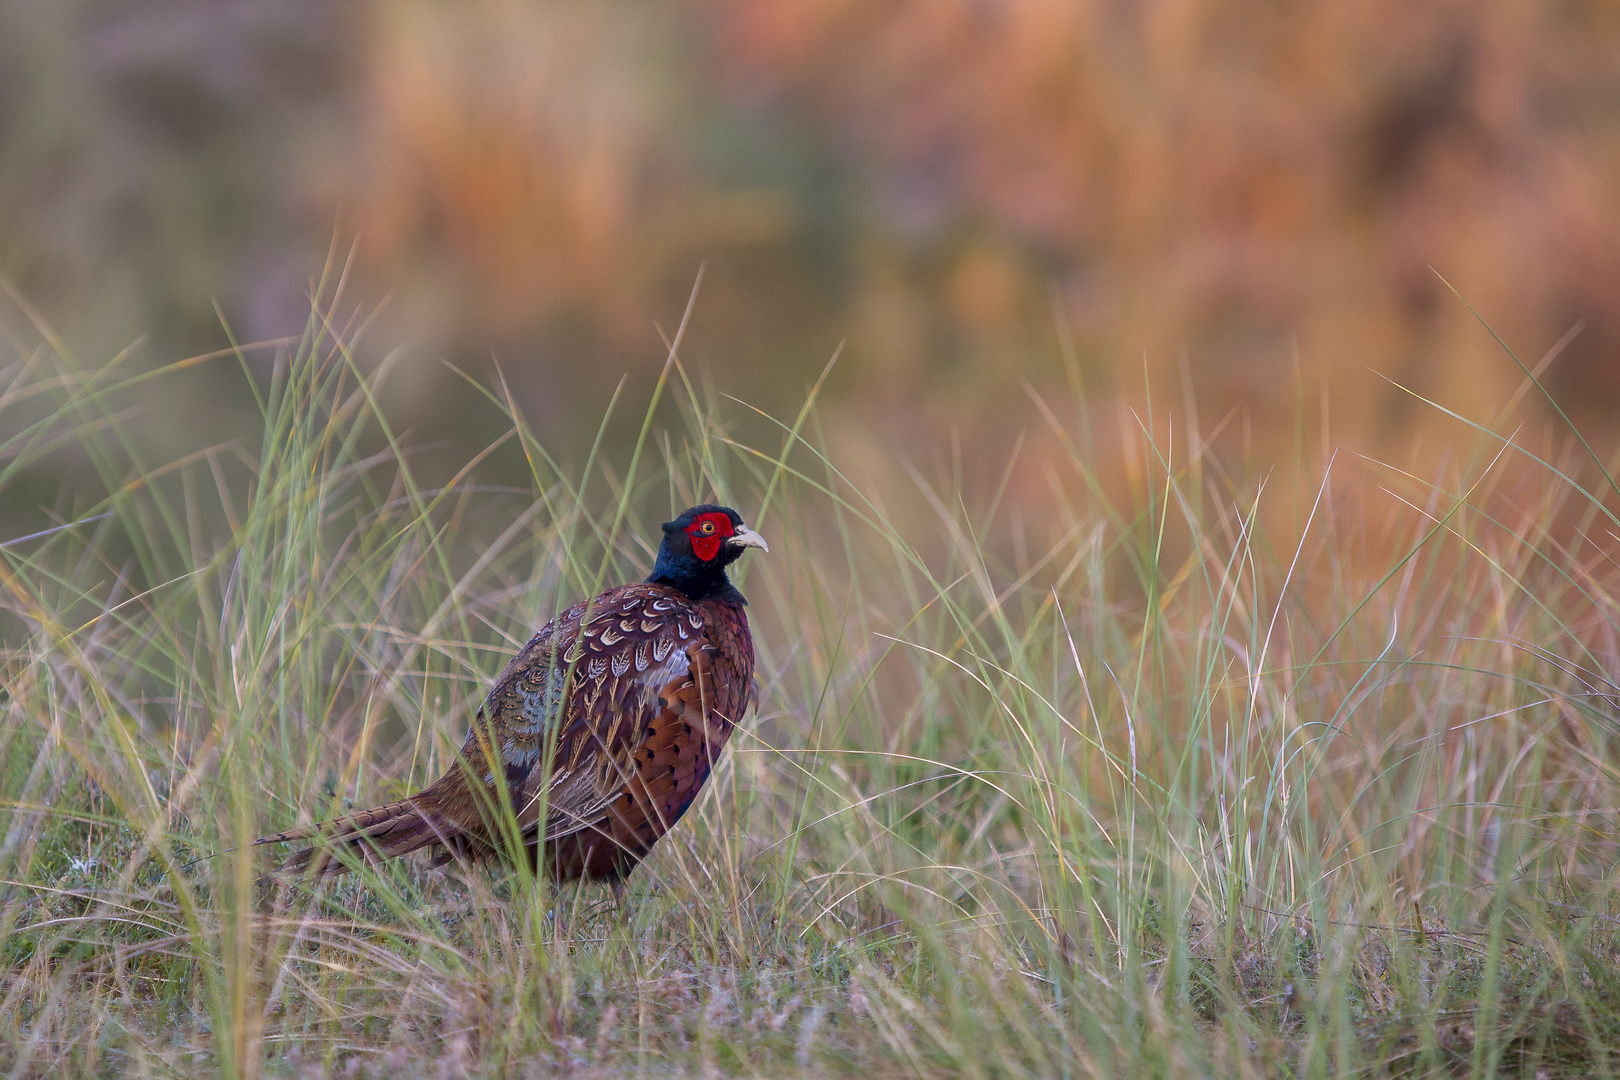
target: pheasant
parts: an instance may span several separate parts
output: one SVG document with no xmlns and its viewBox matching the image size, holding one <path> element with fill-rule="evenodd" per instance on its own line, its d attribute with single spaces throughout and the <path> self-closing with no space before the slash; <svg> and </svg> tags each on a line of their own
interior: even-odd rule
<svg viewBox="0 0 1620 1080">
<path fill-rule="evenodd" d="M 370 864 L 433 846 L 436 866 L 454 859 L 485 859 L 516 848 L 518 838 L 537 869 L 544 863 L 559 883 L 582 878 L 620 884 L 694 801 L 752 696 L 754 653 L 743 597 L 727 578 L 726 568 L 748 548 L 769 549 L 731 508 L 707 504 L 693 507 L 666 524 L 653 571 L 644 583 L 619 586 L 568 609 L 546 624 L 509 663 L 480 708 L 456 763 L 438 780 L 412 796 L 334 820 L 260 838 L 256 845 L 301 841 L 313 844 L 287 858 L 281 869 L 326 878 L 348 869 L 339 850 Z"/>
</svg>

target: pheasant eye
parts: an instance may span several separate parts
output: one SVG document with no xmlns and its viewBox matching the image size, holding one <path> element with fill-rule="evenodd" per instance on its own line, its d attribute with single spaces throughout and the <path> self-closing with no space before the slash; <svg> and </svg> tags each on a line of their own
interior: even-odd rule
<svg viewBox="0 0 1620 1080">
<path fill-rule="evenodd" d="M 710 535 L 714 533 L 716 527 L 713 521 L 704 521 L 701 525 L 699 529 L 700 534 L 705 535 Z"/>
</svg>

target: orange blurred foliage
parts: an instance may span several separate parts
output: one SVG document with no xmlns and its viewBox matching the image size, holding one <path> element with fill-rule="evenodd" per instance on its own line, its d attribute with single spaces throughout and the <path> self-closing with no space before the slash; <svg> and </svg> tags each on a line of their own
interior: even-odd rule
<svg viewBox="0 0 1620 1080">
<path fill-rule="evenodd" d="M 493 348 L 521 397 L 568 437 L 583 437 L 622 371 L 647 379 L 663 360 L 654 322 L 672 331 L 700 263 L 709 269 L 683 355 L 731 393 L 788 409 L 843 338 L 849 343 L 829 393 L 852 427 L 897 444 L 1032 423 L 1020 382 L 1063 386 L 1063 335 L 1072 335 L 1076 372 L 1106 415 L 1148 383 L 1178 402 L 1186 385 L 1207 417 L 1264 444 L 1320 422 L 1319 389 L 1328 387 L 1333 433 L 1372 451 L 1409 442 L 1427 411 L 1370 370 L 1472 416 L 1493 417 L 1521 379 L 1439 277 L 1451 282 L 1531 364 L 1577 323 L 1583 328 L 1548 370 L 1548 384 L 1595 432 L 1611 432 L 1620 392 L 1620 13 L 1610 0 L 1438 0 L 1432 3 L 1230 0 L 909 0 L 695 0 L 655 8 L 603 0 L 374 3 L 339 21 L 295 0 L 224 14 L 190 0 L 172 0 L 145 13 L 0 16 L 13 41 L 52 44 L 55 68 L 83 75 L 81 108 L 72 116 L 46 109 L 47 68 L 15 81 L 27 92 L 0 114 L 0 220 L 9 225 L 5 270 L 27 290 L 100 298 L 89 282 L 120 272 L 125 303 L 87 305 L 119 316 L 118 334 L 210 322 L 209 288 L 251 334 L 285 333 L 296 305 L 264 296 L 297 290 L 333 235 L 358 237 L 357 297 L 397 296 L 382 324 L 414 357 L 402 402 L 433 432 L 446 379 L 436 356 L 485 372 Z M 92 183 L 42 184 L 24 130 L 48 133 Z M 168 239 L 175 266 L 155 265 L 149 254 Z"/>
<path fill-rule="evenodd" d="M 1363 376 L 1364 365 L 1475 416 L 1501 405 L 1519 378 L 1436 277 L 1441 274 L 1533 360 L 1579 320 L 1586 324 L 1550 375 L 1569 402 L 1605 418 L 1620 388 L 1620 19 L 1602 3 L 1267 4 L 1244 0 L 1143 4 L 960 0 L 875 5 L 824 0 L 699 0 L 684 93 L 722 110 L 767 101 L 767 116 L 823 150 L 855 193 L 842 294 L 922 312 L 900 320 L 856 299 L 822 317 L 851 331 L 853 382 L 894 401 L 927 397 L 947 355 L 966 357 L 968 390 L 1054 364 L 1047 289 L 1080 337 L 1087 366 L 1130 386 L 1142 356 L 1170 387 L 1183 349 L 1201 398 L 1218 412 L 1237 402 L 1290 422 L 1295 364 L 1335 385 L 1336 421 L 1376 439 L 1411 414 L 1398 393 Z M 472 9 L 378 9 L 370 69 L 374 148 L 362 234 L 382 267 L 410 253 L 458 267 L 492 333 L 584 305 L 613 340 L 625 323 L 650 364 L 644 328 L 671 294 L 657 280 L 733 243 L 806 244 L 802 193 L 775 190 L 756 224 L 689 147 L 693 105 L 670 106 L 636 14 L 606 4 L 545 9 L 491 2 Z M 885 362 L 878 350 L 922 359 Z"/>
</svg>

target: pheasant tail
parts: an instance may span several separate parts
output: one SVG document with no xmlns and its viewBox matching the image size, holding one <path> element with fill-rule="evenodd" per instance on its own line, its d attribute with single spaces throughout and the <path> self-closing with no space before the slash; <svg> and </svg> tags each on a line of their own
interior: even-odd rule
<svg viewBox="0 0 1620 1080">
<path fill-rule="evenodd" d="M 279 866 L 281 871 L 327 878 L 343 873 L 347 867 L 336 855 L 346 847 L 368 865 L 403 855 L 433 844 L 444 844 L 453 851 L 456 831 L 444 828 L 420 807 L 419 795 L 363 811 L 348 817 L 276 834 L 256 840 L 256 845 L 316 841 L 315 845 L 293 853 Z"/>
</svg>

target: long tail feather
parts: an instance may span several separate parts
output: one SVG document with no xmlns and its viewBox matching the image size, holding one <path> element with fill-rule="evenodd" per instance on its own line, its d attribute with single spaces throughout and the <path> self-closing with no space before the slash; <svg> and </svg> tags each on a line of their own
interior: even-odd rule
<svg viewBox="0 0 1620 1080">
<path fill-rule="evenodd" d="M 344 873 L 350 867 L 336 854 L 346 847 L 368 864 L 401 856 L 433 844 L 460 847 L 461 831 L 430 816 L 420 806 L 421 796 L 415 796 L 330 821 L 259 838 L 254 846 L 291 842 L 315 842 L 310 846 L 291 854 L 279 867 L 280 872 L 305 873 L 324 879 Z"/>
</svg>

